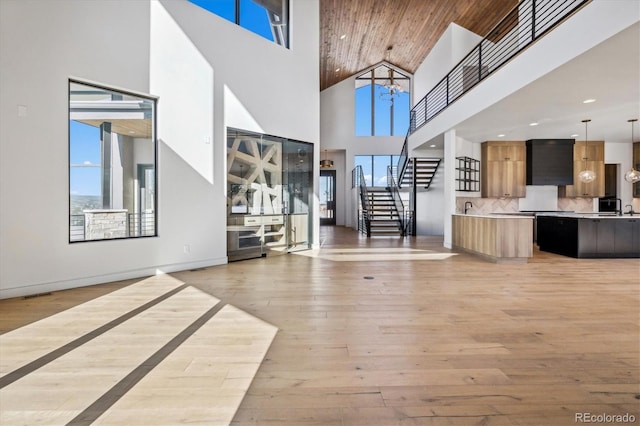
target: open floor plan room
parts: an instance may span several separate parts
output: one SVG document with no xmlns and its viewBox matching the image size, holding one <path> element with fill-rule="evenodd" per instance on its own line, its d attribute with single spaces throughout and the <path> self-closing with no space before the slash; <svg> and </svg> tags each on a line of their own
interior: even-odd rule
<svg viewBox="0 0 640 426">
<path fill-rule="evenodd" d="M 445 250 L 439 237 L 367 238 L 343 227 L 321 227 L 322 249 L 59 292 L 39 297 L 0 300 L 0 342 L 2 374 L 0 394 L 1 424 L 137 424 L 329 425 L 568 425 L 592 415 L 640 417 L 639 359 L 640 351 L 638 259 L 575 259 L 537 251 L 527 264 L 493 264 L 472 255 Z"/>
</svg>

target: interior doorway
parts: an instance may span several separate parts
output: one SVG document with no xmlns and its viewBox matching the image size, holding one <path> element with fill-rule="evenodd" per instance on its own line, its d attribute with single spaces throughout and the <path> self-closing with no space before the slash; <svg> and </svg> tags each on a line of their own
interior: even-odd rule
<svg viewBox="0 0 640 426">
<path fill-rule="evenodd" d="M 336 205 L 335 206 L 336 192 L 336 170 L 320 170 L 320 177 L 319 188 L 320 192 L 320 225 L 336 225 L 335 213 Z"/>
</svg>

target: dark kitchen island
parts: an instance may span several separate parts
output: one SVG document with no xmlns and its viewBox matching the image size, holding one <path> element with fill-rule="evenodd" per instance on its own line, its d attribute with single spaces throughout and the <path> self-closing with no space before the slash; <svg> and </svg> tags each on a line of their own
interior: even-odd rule
<svg viewBox="0 0 640 426">
<path fill-rule="evenodd" d="M 640 217 L 628 216 L 615 216 L 592 214 L 550 215 L 537 215 L 537 243 L 541 251 L 545 251 L 578 258 L 640 258 Z"/>
</svg>

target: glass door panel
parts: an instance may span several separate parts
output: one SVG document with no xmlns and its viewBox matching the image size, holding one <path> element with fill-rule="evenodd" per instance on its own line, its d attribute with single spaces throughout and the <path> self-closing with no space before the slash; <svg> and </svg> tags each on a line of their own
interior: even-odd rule
<svg viewBox="0 0 640 426">
<path fill-rule="evenodd" d="M 229 260 L 235 260 L 262 256 L 268 254 L 278 254 L 286 252 L 287 245 L 286 236 L 286 222 L 283 216 L 282 181 L 282 139 L 229 128 L 227 140 L 227 164 L 228 168 L 227 181 L 227 249 Z"/>
<path fill-rule="evenodd" d="M 258 209 L 262 217 L 262 253 L 269 256 L 285 254 L 287 250 L 287 237 L 286 228 L 287 224 L 283 199 L 283 139 L 270 136 L 263 136 L 260 145 L 261 161 L 260 159 L 257 176 L 254 182 L 255 191 L 254 195 L 253 209 L 257 215 Z M 259 197 L 255 197 L 255 193 L 259 193 Z"/>
<path fill-rule="evenodd" d="M 312 177 L 313 145 L 305 143 L 233 129 L 229 129 L 227 140 L 227 251 L 229 260 L 236 260 L 254 257 L 280 255 L 292 250 L 310 248 L 310 220 L 309 207 L 312 194 Z"/>
<path fill-rule="evenodd" d="M 288 224 L 287 230 L 288 242 L 288 251 L 304 250 L 310 248 L 312 221 L 310 207 L 313 195 L 313 145 L 308 143 L 286 140 L 283 149 L 284 162 L 283 181 L 283 196 Z"/>
<path fill-rule="evenodd" d="M 320 173 L 319 192 L 320 206 L 320 225 L 335 225 L 335 199 L 336 189 L 335 185 L 336 173 L 334 170 L 321 170 Z"/>
</svg>

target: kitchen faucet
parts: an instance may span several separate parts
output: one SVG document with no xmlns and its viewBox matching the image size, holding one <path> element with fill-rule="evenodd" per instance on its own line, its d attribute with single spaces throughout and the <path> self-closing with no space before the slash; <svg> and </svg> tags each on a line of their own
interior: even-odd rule
<svg viewBox="0 0 640 426">
<path fill-rule="evenodd" d="M 635 212 L 634 213 L 633 206 L 631 204 L 627 204 L 626 206 L 625 204 L 625 207 L 629 207 L 629 211 L 628 211 L 624 214 L 630 214 L 628 215 L 633 216 Z"/>
<path fill-rule="evenodd" d="M 464 214 L 466 215 L 469 209 L 473 207 L 473 206 L 472 202 L 468 201 L 466 201 L 464 205 Z"/>
<path fill-rule="evenodd" d="M 624 215 L 623 214 L 622 207 L 622 201 L 620 198 L 616 198 L 614 199 L 616 202 L 616 207 L 619 205 L 619 209 L 617 208 L 616 209 L 615 212 L 620 216 Z"/>
</svg>

